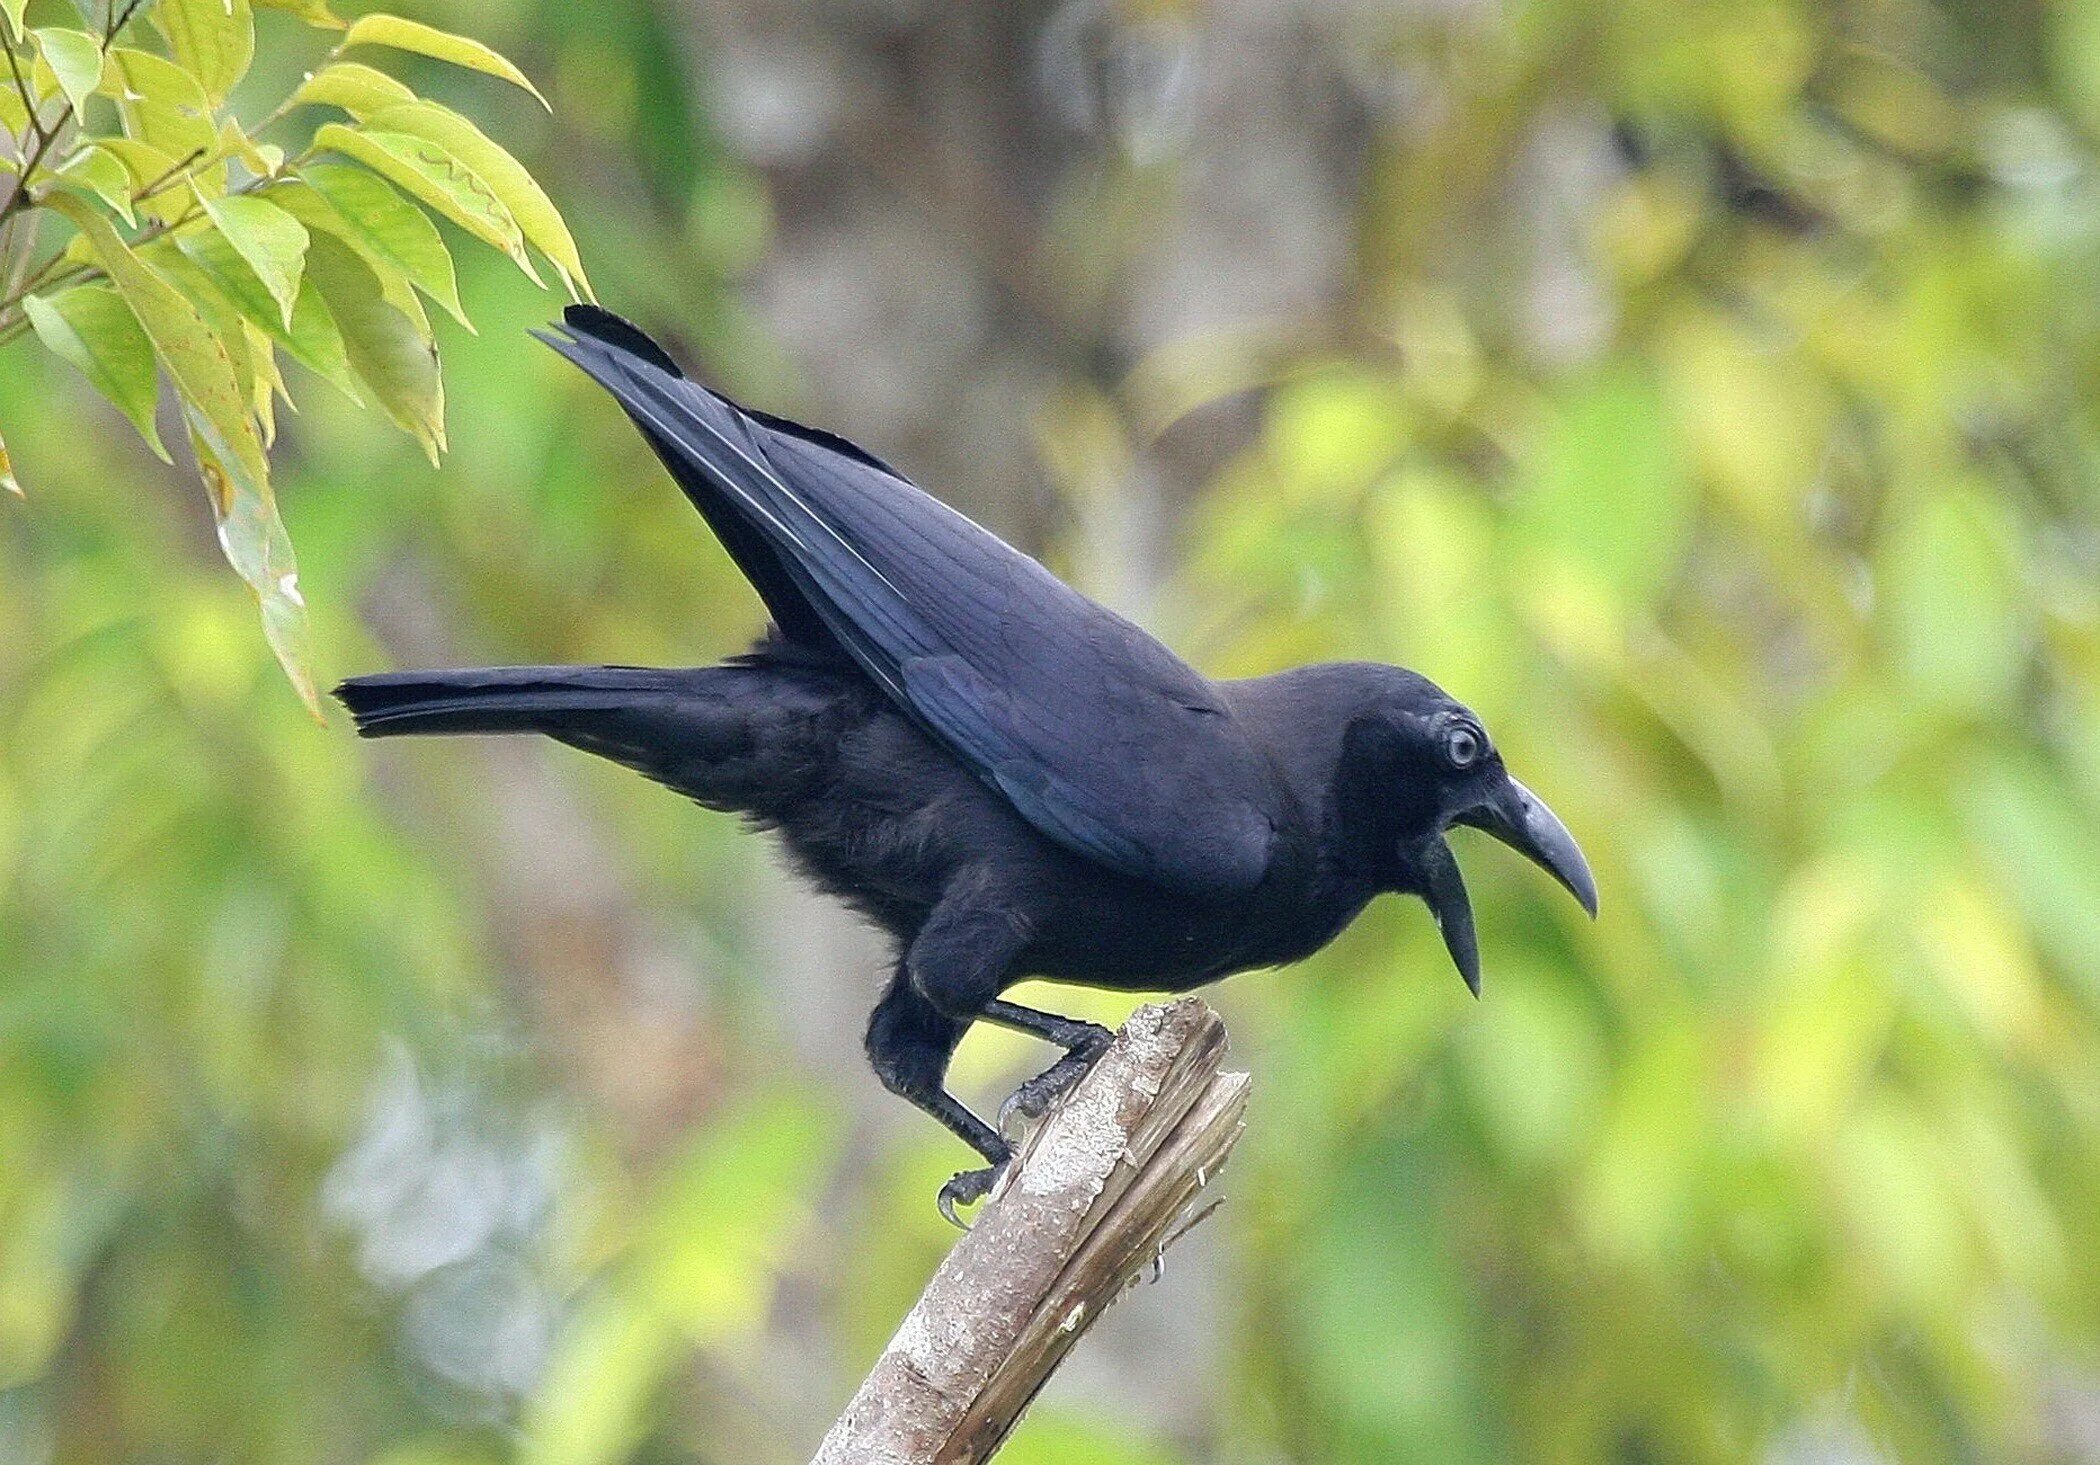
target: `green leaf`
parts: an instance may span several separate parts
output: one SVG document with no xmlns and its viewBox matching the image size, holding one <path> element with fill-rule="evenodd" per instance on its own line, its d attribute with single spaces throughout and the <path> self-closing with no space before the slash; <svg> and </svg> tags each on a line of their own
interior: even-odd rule
<svg viewBox="0 0 2100 1465">
<path fill-rule="evenodd" d="M 572 292 L 587 298 L 592 294 L 574 241 L 558 210 L 522 164 L 465 118 L 435 103 L 417 102 L 384 109 L 366 120 L 375 133 L 407 134 L 437 145 L 483 180 L 514 217 L 528 242 L 554 263 Z"/>
<path fill-rule="evenodd" d="M 211 116 L 211 105 L 196 77 L 164 57 L 132 48 L 116 47 L 108 52 L 100 89 L 117 100 L 125 135 L 161 149 L 174 159 L 183 160 L 211 153 L 217 141 L 217 130 Z"/>
<path fill-rule="evenodd" d="M 405 84 L 371 67 L 356 62 L 338 62 L 308 76 L 291 98 L 291 105 L 331 105 L 358 117 L 389 106 L 415 101 L 415 94 Z"/>
<path fill-rule="evenodd" d="M 137 223 L 131 199 L 135 186 L 130 170 L 116 154 L 103 146 L 91 144 L 70 155 L 52 174 L 52 182 L 100 200 L 131 225 Z"/>
<path fill-rule="evenodd" d="M 18 134 L 26 128 L 29 114 L 18 93 L 9 80 L 9 84 L 0 84 L 0 128 Z M 0 160 L 0 166 L 6 166 L 10 172 L 18 172 L 19 168 L 12 159 Z"/>
<path fill-rule="evenodd" d="M 118 159 L 130 175 L 132 205 L 140 212 L 160 222 L 171 223 L 189 210 L 186 192 L 179 187 L 163 187 L 150 198 L 139 200 L 139 194 L 145 189 L 166 183 L 180 169 L 176 159 L 153 145 L 126 137 L 103 137 L 94 144 Z"/>
<path fill-rule="evenodd" d="M 158 388 L 153 348 L 137 318 L 115 288 L 103 285 L 83 285 L 47 298 L 31 294 L 21 302 L 38 338 L 48 349 L 77 368 L 97 391 L 124 413 L 158 457 L 171 462 L 155 422 Z"/>
<path fill-rule="evenodd" d="M 183 257 L 203 272 L 245 322 L 288 350 L 296 359 L 362 405 L 363 399 L 350 369 L 335 322 L 310 282 L 302 278 L 291 314 L 285 317 L 277 300 L 225 235 L 214 229 L 186 230 L 175 239 Z M 251 381 L 251 392 L 259 401 L 264 396 Z"/>
<path fill-rule="evenodd" d="M 304 602 L 298 590 L 296 560 L 266 475 L 253 475 L 239 456 L 223 452 L 215 424 L 193 406 L 185 409 L 192 444 L 217 521 L 219 543 L 228 561 L 256 595 L 268 644 L 302 700 L 318 721 L 324 718 L 310 669 L 309 634 Z"/>
<path fill-rule="evenodd" d="M 501 78 L 527 90 L 551 112 L 551 106 L 533 83 L 512 62 L 479 41 L 439 30 L 420 23 L 387 14 L 373 14 L 360 17 L 350 28 L 340 47 L 344 50 L 361 45 L 374 45 L 412 52 Z"/>
<path fill-rule="evenodd" d="M 222 155 L 239 158 L 251 172 L 262 178 L 275 178 L 284 166 L 284 150 L 273 144 L 258 144 L 249 137 L 235 118 L 229 116 L 222 119 L 219 130 L 219 148 Z"/>
<path fill-rule="evenodd" d="M 76 116 L 82 114 L 87 98 L 97 90 L 103 74 L 104 58 L 101 44 L 96 37 L 84 31 L 44 26 L 32 31 L 40 58 L 49 68 L 58 86 L 72 106 Z"/>
<path fill-rule="evenodd" d="M 137 251 L 141 259 L 190 301 L 217 339 L 233 368 L 243 401 L 251 404 L 256 394 L 256 369 L 249 343 L 248 318 L 213 277 L 179 250 L 174 236 L 160 238 Z M 274 317 L 275 307 L 257 281 L 253 288 L 263 303 L 260 310 L 267 317 Z"/>
<path fill-rule="evenodd" d="M 195 78 L 214 105 L 223 101 L 248 70 L 254 56 L 254 26 L 249 0 L 157 0 L 150 14 L 166 41 L 175 62 Z"/>
<path fill-rule="evenodd" d="M 412 283 L 397 264 L 370 248 L 357 225 L 346 219 L 308 186 L 295 180 L 270 190 L 269 197 L 314 231 L 330 234 L 356 252 L 380 282 L 382 298 L 409 317 L 427 343 L 435 344 L 428 316 Z M 434 229 L 428 219 L 417 213 L 425 227 Z"/>
<path fill-rule="evenodd" d="M 19 39 L 24 33 L 24 14 L 28 0 L 0 0 L 0 14 L 7 22 L 9 35 Z"/>
<path fill-rule="evenodd" d="M 371 169 L 473 235 L 507 254 L 536 283 L 540 283 L 525 251 L 525 237 L 516 217 L 480 176 L 446 149 L 422 138 L 401 133 L 361 131 L 331 122 L 315 132 L 314 147 L 338 153 Z"/>
<path fill-rule="evenodd" d="M 327 228 L 372 258 L 391 266 L 471 332 L 474 328 L 465 313 L 459 296 L 453 261 L 435 225 L 381 177 L 365 169 L 337 164 L 317 163 L 300 170 L 306 188 L 292 190 L 295 199 L 310 199 L 317 215 L 303 215 L 292 202 L 285 205 L 311 227 Z"/>
<path fill-rule="evenodd" d="M 326 233 L 314 235 L 309 254 L 309 273 L 339 327 L 350 363 L 388 415 L 421 444 L 434 464 L 445 445 L 443 389 L 436 350 L 410 317 L 383 298 L 379 279 L 354 250 Z"/>
<path fill-rule="evenodd" d="M 335 14 L 326 0 L 253 0 L 258 7 L 292 14 L 317 28 L 340 30 L 345 29 L 345 22 Z"/>
<path fill-rule="evenodd" d="M 196 197 L 214 226 L 245 260 L 280 308 L 282 322 L 289 329 L 310 236 L 302 223 L 265 199 L 247 196 L 214 198 L 200 191 Z"/>
<path fill-rule="evenodd" d="M 196 306 L 131 249 L 102 215 L 80 199 L 61 193 L 50 196 L 49 207 L 74 222 L 93 250 L 100 265 L 131 308 L 182 396 L 195 408 L 219 455 L 254 482 L 267 483 L 267 467 L 259 438 L 248 411 L 240 375 L 228 351 Z"/>
</svg>

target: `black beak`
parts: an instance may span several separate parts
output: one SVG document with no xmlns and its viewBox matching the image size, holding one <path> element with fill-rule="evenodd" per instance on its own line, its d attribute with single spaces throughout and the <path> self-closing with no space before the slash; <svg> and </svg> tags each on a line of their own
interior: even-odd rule
<svg viewBox="0 0 2100 1465">
<path fill-rule="evenodd" d="M 1456 816 L 1455 821 L 1480 829 L 1519 852 L 1553 876 L 1594 919 L 1599 906 L 1594 879 L 1583 854 L 1567 828 L 1547 806 L 1520 783 L 1505 775 L 1500 785 L 1486 799 Z"/>
<path fill-rule="evenodd" d="M 1418 855 L 1417 864 L 1424 877 L 1424 896 L 1454 963 L 1475 998 L 1480 994 L 1480 969 L 1477 939 L 1470 902 L 1455 858 L 1442 837 L 1431 837 Z"/>
<path fill-rule="evenodd" d="M 1498 786 L 1482 800 L 1452 817 L 1452 822 L 1479 828 L 1513 848 L 1551 874 L 1594 917 L 1599 909 L 1594 879 L 1583 854 L 1568 830 L 1546 805 L 1521 784 L 1505 775 Z M 1470 991 L 1478 997 L 1481 981 L 1477 937 L 1469 899 L 1455 858 L 1441 837 L 1431 836 L 1414 859 L 1422 877 L 1422 892 L 1453 960 Z"/>
</svg>

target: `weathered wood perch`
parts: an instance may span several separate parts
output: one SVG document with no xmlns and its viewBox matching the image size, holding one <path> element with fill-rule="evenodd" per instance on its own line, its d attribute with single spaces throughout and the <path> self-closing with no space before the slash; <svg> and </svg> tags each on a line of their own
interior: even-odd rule
<svg viewBox="0 0 2100 1465">
<path fill-rule="evenodd" d="M 1220 1071 L 1228 1040 L 1221 1019 L 1197 998 L 1139 1008 L 1091 1070 L 1033 1131 L 967 1235 L 957 1242 L 822 1445 L 814 1465 L 966 1465 L 990 1459 L 1047 1379 L 1096 1319 L 1200 1216 L 1199 1199 L 1240 1136 L 1247 1096 L 1248 1075 Z"/>
</svg>

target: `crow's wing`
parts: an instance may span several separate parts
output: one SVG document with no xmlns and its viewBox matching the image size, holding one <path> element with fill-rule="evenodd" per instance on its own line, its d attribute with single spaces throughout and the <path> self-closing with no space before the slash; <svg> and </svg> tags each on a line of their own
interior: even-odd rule
<svg viewBox="0 0 2100 1465">
<path fill-rule="evenodd" d="M 843 439 L 738 407 L 682 375 L 662 350 L 634 327 L 593 307 L 572 307 L 565 317 L 569 337 L 541 337 L 599 382 L 622 404 L 759 590 L 785 634 L 841 646 L 882 689 L 1047 836 L 1118 871 L 1183 890 L 1228 894 L 1257 884 L 1267 868 L 1283 795 L 1272 770 L 1211 684 L 1147 634 L 1071 589 L 1039 565 Z"/>
</svg>

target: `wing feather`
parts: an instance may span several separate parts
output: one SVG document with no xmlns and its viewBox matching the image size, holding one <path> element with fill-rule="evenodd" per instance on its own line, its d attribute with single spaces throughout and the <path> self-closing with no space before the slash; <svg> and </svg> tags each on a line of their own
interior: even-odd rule
<svg viewBox="0 0 2100 1465">
<path fill-rule="evenodd" d="M 891 698 L 1051 839 L 1112 869 L 1177 888 L 1220 893 L 1249 889 L 1267 869 L 1282 792 L 1271 769 L 1211 684 L 1144 632 L 1067 587 L 1042 567 L 844 439 L 744 409 L 680 374 L 640 331 L 590 308 L 571 308 L 567 335 L 541 337 L 604 386 L 624 407 L 757 585 L 787 633 L 805 640 L 820 628 Z"/>
</svg>

